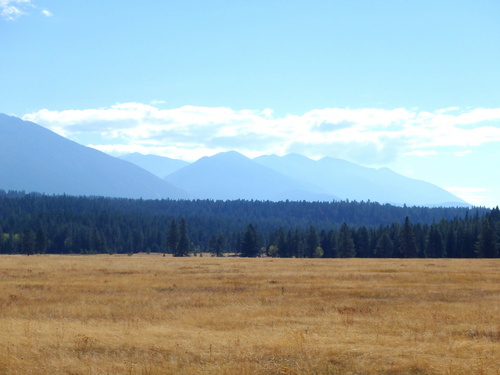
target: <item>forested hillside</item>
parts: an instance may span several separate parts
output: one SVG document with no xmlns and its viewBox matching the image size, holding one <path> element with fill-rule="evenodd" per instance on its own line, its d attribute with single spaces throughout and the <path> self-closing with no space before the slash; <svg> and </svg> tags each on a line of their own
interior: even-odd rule
<svg viewBox="0 0 500 375">
<path fill-rule="evenodd" d="M 74 254 L 109 253 L 165 252 L 180 256 L 208 251 L 215 254 L 234 253 L 244 256 L 323 257 L 499 257 L 500 215 L 498 208 L 491 210 L 480 208 L 451 208 L 401 207 L 370 202 L 300 202 L 181 200 L 140 200 L 94 197 L 52 196 L 0 191 L 0 253 L 19 253 L 24 254 L 47 253 Z"/>
</svg>

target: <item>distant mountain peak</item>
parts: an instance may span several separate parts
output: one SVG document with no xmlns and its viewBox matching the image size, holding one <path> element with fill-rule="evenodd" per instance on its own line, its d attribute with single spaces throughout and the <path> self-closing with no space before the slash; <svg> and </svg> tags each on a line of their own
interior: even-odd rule
<svg viewBox="0 0 500 375">
<path fill-rule="evenodd" d="M 413 179 L 403 176 L 387 168 L 376 169 L 362 166 L 345 160 L 329 157 L 325 157 L 317 161 L 304 157 L 289 155 L 280 158 L 269 156 L 261 157 L 254 159 L 259 163 L 286 175 L 291 176 L 304 183 L 306 182 L 321 189 L 326 193 L 345 199 L 360 201 L 373 201 L 384 203 L 427 206 L 434 205 L 456 205 L 460 206 L 468 204 L 445 190 L 427 182 Z"/>
<path fill-rule="evenodd" d="M 282 200 L 333 200 L 335 197 L 310 191 L 308 187 L 295 179 L 275 171 L 237 152 L 231 151 L 217 154 L 210 157 L 205 157 L 167 177 L 166 180 L 172 184 L 180 187 L 198 198 L 211 199 L 251 199 L 277 201 Z"/>
<path fill-rule="evenodd" d="M 186 193 L 139 167 L 123 160 L 110 156 L 92 148 L 86 147 L 65 138 L 39 125 L 18 118 L 5 115 L 0 115 L 0 184 L 0 189 L 9 190 L 22 190 L 28 192 L 36 192 L 50 194 L 59 194 L 153 199 L 168 198 L 178 199 L 183 198 L 187 200 L 190 196 Z"/>
<path fill-rule="evenodd" d="M 209 158 L 216 159 L 235 160 L 251 160 L 244 155 L 236 151 L 226 151 L 224 152 L 218 153 L 209 157 Z"/>
</svg>

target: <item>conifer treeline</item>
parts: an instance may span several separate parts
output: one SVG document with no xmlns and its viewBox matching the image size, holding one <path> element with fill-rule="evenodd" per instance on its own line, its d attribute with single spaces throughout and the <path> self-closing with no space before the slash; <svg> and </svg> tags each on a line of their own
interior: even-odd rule
<svg viewBox="0 0 500 375">
<path fill-rule="evenodd" d="M 200 200 L 187 201 L 161 200 L 136 200 L 93 197 L 50 196 L 0 191 L 0 253 L 19 253 L 23 254 L 46 253 L 69 254 L 161 252 L 182 256 L 194 253 L 211 252 L 215 255 L 234 253 L 244 256 L 315 257 L 467 257 L 499 257 L 500 215 L 498 208 L 491 210 L 483 208 L 452 208 L 400 207 L 369 202 L 312 202 L 224 201 Z"/>
</svg>

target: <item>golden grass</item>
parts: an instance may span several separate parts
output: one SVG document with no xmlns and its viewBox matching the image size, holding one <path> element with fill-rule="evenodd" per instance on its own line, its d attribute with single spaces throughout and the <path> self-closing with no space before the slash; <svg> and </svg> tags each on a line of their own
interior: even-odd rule
<svg viewBox="0 0 500 375">
<path fill-rule="evenodd" d="M 0 374 L 232 374 L 460 374 L 500 374 L 500 260 L 449 260 L 301 259 L 175 258 L 152 255 L 131 256 L 0 256 Z"/>
</svg>

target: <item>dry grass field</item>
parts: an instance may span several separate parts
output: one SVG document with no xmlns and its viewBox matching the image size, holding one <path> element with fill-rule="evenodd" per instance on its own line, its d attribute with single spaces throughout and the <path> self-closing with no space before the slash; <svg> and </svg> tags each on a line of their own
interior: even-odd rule
<svg viewBox="0 0 500 375">
<path fill-rule="evenodd" d="M 178 259 L 156 255 L 132 256 L 0 256 L 0 374 L 149 374 L 415 374 L 500 374 L 500 260 L 476 260 L 272 259 L 268 258 L 254 259 L 198 257 Z"/>
</svg>

